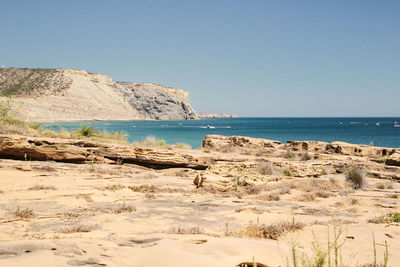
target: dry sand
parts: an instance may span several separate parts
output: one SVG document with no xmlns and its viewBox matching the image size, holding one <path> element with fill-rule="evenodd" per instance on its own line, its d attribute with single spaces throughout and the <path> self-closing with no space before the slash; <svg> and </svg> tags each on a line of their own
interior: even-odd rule
<svg viewBox="0 0 400 267">
<path fill-rule="evenodd" d="M 196 188 L 192 182 L 200 171 L 187 169 L 154 170 L 132 165 L 71 164 L 47 162 L 0 160 L 0 266 L 235 266 L 242 262 L 255 260 L 268 266 L 286 266 L 287 258 L 291 259 L 290 245 L 297 242 L 297 253 L 300 258 L 303 253 L 312 256 L 311 248 L 314 241 L 326 247 L 328 230 L 333 240 L 333 228 L 344 230 L 339 240 L 345 241 L 340 253 L 346 266 L 355 266 L 373 262 L 373 249 L 372 232 L 375 236 L 378 262 L 383 262 L 386 241 L 389 249 L 389 266 L 400 266 L 400 228 L 398 223 L 374 224 L 367 221 L 372 218 L 400 210 L 398 201 L 393 195 L 400 196 L 400 184 L 391 181 L 391 189 L 377 189 L 376 184 L 383 180 L 368 177 L 368 186 L 363 190 L 351 190 L 343 174 L 329 173 L 318 178 L 309 177 L 295 178 L 274 174 L 260 192 L 247 194 L 242 192 L 209 192 L 204 188 Z M 293 221 L 306 225 L 302 230 L 286 233 L 275 240 L 250 237 L 243 235 L 247 226 Z M 331 190 L 319 190 L 320 183 L 314 183 L 316 179 L 325 185 L 332 184 Z M 304 202 L 309 194 L 322 191 L 319 196 Z M 271 191 L 279 194 L 279 200 L 270 198 Z"/>
</svg>

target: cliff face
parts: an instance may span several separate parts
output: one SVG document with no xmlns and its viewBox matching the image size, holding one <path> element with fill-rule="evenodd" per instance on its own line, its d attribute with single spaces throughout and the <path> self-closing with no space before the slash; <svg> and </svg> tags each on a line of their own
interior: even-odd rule
<svg viewBox="0 0 400 267">
<path fill-rule="evenodd" d="M 125 98 L 128 102 L 139 114 L 143 119 L 168 120 L 174 119 L 177 120 L 197 119 L 197 115 L 190 105 L 189 102 L 189 96 L 188 92 L 174 88 L 166 88 L 162 86 L 146 83 L 118 83 Z"/>
<path fill-rule="evenodd" d="M 146 119 L 163 120 L 178 120 L 197 119 L 197 115 L 190 105 L 188 92 L 179 89 L 169 88 L 154 84 L 124 83 L 114 82 L 111 77 L 101 74 L 92 74 L 82 70 L 60 69 L 0 69 L 0 93 L 4 95 L 12 95 L 16 106 L 24 119 L 38 121 L 83 120 L 142 120 Z"/>
</svg>

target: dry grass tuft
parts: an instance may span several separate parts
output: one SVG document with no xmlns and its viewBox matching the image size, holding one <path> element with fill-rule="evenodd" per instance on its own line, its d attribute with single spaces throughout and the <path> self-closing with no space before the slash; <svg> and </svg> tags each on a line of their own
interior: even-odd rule
<svg viewBox="0 0 400 267">
<path fill-rule="evenodd" d="M 321 198 L 328 198 L 332 196 L 334 196 L 334 194 L 333 193 L 321 190 L 319 190 L 315 192 L 315 196 Z"/>
<path fill-rule="evenodd" d="M 300 156 L 301 160 L 303 161 L 307 161 L 311 159 L 311 157 L 308 152 L 309 151 L 305 151 L 301 153 Z"/>
<path fill-rule="evenodd" d="M 386 196 L 393 199 L 398 199 L 398 194 L 387 194 Z"/>
<path fill-rule="evenodd" d="M 73 196 L 77 199 L 83 199 L 87 201 L 88 202 L 93 202 L 92 198 L 91 198 L 90 194 L 86 194 L 78 193 L 80 194 L 76 194 Z"/>
<path fill-rule="evenodd" d="M 135 212 L 136 210 L 136 208 L 130 205 L 128 205 L 124 203 L 125 204 L 118 205 L 114 207 L 111 209 L 111 213 L 119 214 L 122 213 L 128 213 Z"/>
<path fill-rule="evenodd" d="M 251 195 L 252 194 L 257 194 L 262 193 L 260 192 L 264 189 L 263 188 L 262 186 L 249 185 L 244 186 L 240 187 L 240 192 Z"/>
<path fill-rule="evenodd" d="M 258 196 L 257 199 L 265 201 L 279 201 L 280 199 L 280 195 L 277 193 L 271 192 L 273 193 L 271 193 L 267 195 Z"/>
<path fill-rule="evenodd" d="M 277 190 L 277 194 L 281 195 L 288 194 L 290 193 L 291 189 L 290 187 L 284 187 L 282 188 L 281 188 Z"/>
<path fill-rule="evenodd" d="M 315 194 L 313 193 L 304 193 L 300 195 L 296 198 L 298 201 L 305 202 L 310 202 L 315 200 Z"/>
<path fill-rule="evenodd" d="M 377 183 L 376 186 L 377 189 L 385 189 L 386 187 L 386 185 L 385 184 L 380 182 L 381 183 Z"/>
<path fill-rule="evenodd" d="M 128 188 L 134 192 L 149 193 L 155 193 L 157 191 L 157 187 L 153 185 L 140 185 L 136 186 L 136 185 L 134 186 L 129 186 Z"/>
<path fill-rule="evenodd" d="M 57 168 L 49 164 L 45 164 L 43 165 L 38 166 L 34 166 L 31 168 L 38 170 L 48 172 L 57 172 Z"/>
<path fill-rule="evenodd" d="M 83 233 L 90 232 L 98 228 L 98 225 L 87 225 L 81 224 L 75 226 L 65 227 L 59 230 L 59 232 L 67 234 L 70 233 Z"/>
<path fill-rule="evenodd" d="M 387 189 L 393 189 L 393 182 L 389 182 L 383 183 L 384 182 L 380 182 L 375 185 L 377 189 L 382 189 L 380 190 Z"/>
<path fill-rule="evenodd" d="M 18 125 L 11 125 L 0 123 L 0 134 L 12 134 L 25 135 L 27 134 L 27 130 L 25 127 Z"/>
<path fill-rule="evenodd" d="M 11 213 L 16 217 L 24 219 L 27 218 L 33 218 L 35 215 L 34 211 L 32 209 L 26 208 L 23 209 L 19 206 L 18 206 L 15 212 Z"/>
<path fill-rule="evenodd" d="M 252 238 L 269 239 L 277 240 L 279 237 L 288 232 L 292 232 L 297 231 L 303 229 L 305 225 L 303 223 L 295 222 L 294 220 L 291 222 L 280 222 L 268 225 L 262 224 L 263 225 L 251 224 L 239 232 L 240 235 L 243 236 Z"/>
<path fill-rule="evenodd" d="M 270 162 L 262 160 L 257 167 L 258 172 L 259 172 L 264 175 L 269 175 L 273 174 L 274 170 L 273 164 Z"/>
<path fill-rule="evenodd" d="M 291 148 L 287 149 L 286 153 L 284 154 L 284 158 L 289 159 L 294 159 L 296 157 L 296 153 L 291 149 L 289 149 Z"/>
<path fill-rule="evenodd" d="M 189 145 L 184 143 L 176 143 L 178 144 L 170 145 L 171 148 L 179 149 L 190 150 L 193 148 Z"/>
<path fill-rule="evenodd" d="M 36 186 L 33 186 L 27 189 L 30 190 L 55 190 L 57 189 L 53 186 L 38 185 L 34 185 Z"/>
<path fill-rule="evenodd" d="M 353 224 L 358 222 L 350 220 L 339 218 L 335 218 L 328 221 L 328 224 L 336 225 Z"/>
<path fill-rule="evenodd" d="M 351 182 L 354 188 L 355 189 L 359 189 L 365 187 L 366 185 L 365 171 L 363 167 L 357 166 L 353 166 L 349 168 L 348 168 L 345 173 L 346 175 L 347 181 Z"/>
<path fill-rule="evenodd" d="M 205 232 L 197 225 L 198 226 L 195 226 L 187 228 L 179 226 L 173 226 L 169 229 L 168 233 L 173 234 L 201 234 Z"/>
<path fill-rule="evenodd" d="M 139 142 L 133 143 L 138 146 L 151 147 L 165 147 L 166 145 L 166 144 L 165 140 L 159 140 L 155 138 L 157 137 L 151 136 L 147 136 L 145 140 L 141 142 Z"/>
<path fill-rule="evenodd" d="M 120 190 L 125 188 L 125 186 L 120 184 L 114 184 L 112 185 L 106 186 L 105 188 L 106 190 L 115 191 Z"/>
<path fill-rule="evenodd" d="M 360 203 L 359 199 L 351 198 L 350 200 L 349 198 L 349 203 L 352 205 L 356 205 L 360 204 Z"/>
</svg>

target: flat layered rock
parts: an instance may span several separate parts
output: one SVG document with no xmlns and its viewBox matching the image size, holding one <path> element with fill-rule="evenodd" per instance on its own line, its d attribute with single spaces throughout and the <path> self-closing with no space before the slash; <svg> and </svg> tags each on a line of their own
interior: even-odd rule
<svg viewBox="0 0 400 267">
<path fill-rule="evenodd" d="M 0 135 L 0 158 L 6 159 L 23 160 L 52 161 L 71 163 L 82 163 L 98 162 L 114 164 L 120 164 L 127 163 L 140 165 L 156 169 L 173 168 L 183 167 L 181 168 L 206 169 L 208 165 L 204 162 L 191 155 L 171 150 L 152 148 L 141 148 L 130 145 L 126 145 L 102 143 L 92 141 L 55 138 L 29 137 L 25 137 L 16 135 L 12 136 Z"/>
</svg>

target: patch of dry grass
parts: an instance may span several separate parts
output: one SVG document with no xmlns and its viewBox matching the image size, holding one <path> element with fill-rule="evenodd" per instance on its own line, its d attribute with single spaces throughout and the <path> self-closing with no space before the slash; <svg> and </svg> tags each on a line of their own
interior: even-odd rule
<svg viewBox="0 0 400 267">
<path fill-rule="evenodd" d="M 177 149 L 191 150 L 193 148 L 189 145 L 184 143 L 179 143 L 171 145 L 169 147 Z"/>
<path fill-rule="evenodd" d="M 41 171 L 50 172 L 57 172 L 57 168 L 49 164 L 43 164 L 45 165 L 36 166 L 32 166 L 33 169 Z"/>
<path fill-rule="evenodd" d="M 289 187 L 283 187 L 279 189 L 275 192 L 280 195 L 289 194 L 291 190 L 291 188 Z"/>
<path fill-rule="evenodd" d="M 30 190 L 56 190 L 55 186 L 38 185 L 37 185 L 35 185 L 33 186 L 27 189 Z"/>
<path fill-rule="evenodd" d="M 258 196 L 257 199 L 265 201 L 279 201 L 280 199 L 280 195 L 278 193 L 272 192 L 272 193 L 265 195 Z"/>
<path fill-rule="evenodd" d="M 360 200 L 358 199 L 353 198 L 349 199 L 349 204 L 353 205 L 357 205 L 360 204 Z"/>
<path fill-rule="evenodd" d="M 134 192 L 149 193 L 155 193 L 157 191 L 157 187 L 153 185 L 135 185 L 133 186 L 129 186 L 128 188 Z"/>
<path fill-rule="evenodd" d="M 387 189 L 393 189 L 393 182 L 380 182 L 378 183 L 374 186 L 378 189 L 382 189 L 380 190 Z"/>
<path fill-rule="evenodd" d="M 114 184 L 112 185 L 106 186 L 105 189 L 110 191 L 114 191 L 112 192 L 123 189 L 126 187 L 124 185 L 118 184 Z"/>
<path fill-rule="evenodd" d="M 245 185 L 247 186 L 243 186 L 239 187 L 239 191 L 242 193 L 251 195 L 258 194 L 262 192 L 264 188 L 261 186 L 249 185 Z"/>
<path fill-rule="evenodd" d="M 14 213 L 13 211 L 12 214 L 12 215 L 19 218 L 24 219 L 29 218 L 33 218 L 35 215 L 34 211 L 32 209 L 26 208 L 21 208 L 19 205 Z"/>
<path fill-rule="evenodd" d="M 298 201 L 305 202 L 310 202 L 315 200 L 315 194 L 313 193 L 304 193 L 296 197 L 297 202 Z"/>
<path fill-rule="evenodd" d="M 279 222 L 267 225 L 263 224 L 261 225 L 251 224 L 238 232 L 242 236 L 251 238 L 268 239 L 278 240 L 279 237 L 288 232 L 292 232 L 297 231 L 303 229 L 305 225 L 302 223 L 293 221 L 292 222 L 286 221 L 288 222 Z"/>
<path fill-rule="evenodd" d="M 264 175 L 269 175 L 273 174 L 274 170 L 273 164 L 270 162 L 262 160 L 258 165 L 257 168 L 256 168 L 258 172 Z"/>
<path fill-rule="evenodd" d="M 328 198 L 332 196 L 334 196 L 334 194 L 330 192 L 321 190 L 319 190 L 314 193 L 316 197 L 323 198 Z"/>
<path fill-rule="evenodd" d="M 303 161 L 307 161 L 311 159 L 311 157 L 308 152 L 309 151 L 303 151 L 300 155 L 301 160 Z"/>
<path fill-rule="evenodd" d="M 28 132 L 26 128 L 20 125 L 12 125 L 4 124 L 0 122 L 0 134 L 11 134 L 26 135 Z"/>
<path fill-rule="evenodd" d="M 128 205 L 124 203 L 125 204 L 121 204 L 114 207 L 110 210 L 110 213 L 120 214 L 121 213 L 128 213 L 135 212 L 136 210 L 136 208 L 130 205 Z"/>
<path fill-rule="evenodd" d="M 396 199 L 398 199 L 398 194 L 392 193 L 394 194 L 389 194 L 385 195 L 389 198 Z"/>
<path fill-rule="evenodd" d="M 352 166 L 348 168 L 345 173 L 346 175 L 347 181 L 351 182 L 354 188 L 354 189 L 358 189 L 362 188 L 366 186 L 366 182 L 365 171 L 363 167 L 359 166 Z"/>
<path fill-rule="evenodd" d="M 75 195 L 74 195 L 76 199 L 83 199 L 87 201 L 88 202 L 93 202 L 92 198 L 91 198 L 90 194 L 84 194 L 80 193 Z"/>
<path fill-rule="evenodd" d="M 127 213 L 131 213 L 136 211 L 136 208 L 133 206 L 125 203 L 121 204 L 116 204 L 112 203 L 111 205 L 109 204 L 105 204 L 94 206 L 87 208 L 79 208 L 73 209 L 64 213 L 64 217 L 69 218 L 75 218 L 83 216 L 91 215 L 92 216 L 96 214 L 97 213 L 114 214 Z"/>
<path fill-rule="evenodd" d="M 98 227 L 98 225 L 80 224 L 79 225 L 69 226 L 67 226 L 59 230 L 59 232 L 66 234 L 73 233 L 85 233 L 90 232 L 97 229 Z"/>
<path fill-rule="evenodd" d="M 289 159 L 294 159 L 296 158 L 296 154 L 293 150 L 289 148 L 289 150 L 288 148 L 285 154 L 284 153 L 284 158 Z"/>
<path fill-rule="evenodd" d="M 205 232 L 197 225 L 196 226 L 188 227 L 177 226 L 173 226 L 169 229 L 168 233 L 173 234 L 201 234 Z"/>
<path fill-rule="evenodd" d="M 133 144 L 139 146 L 152 147 L 165 147 L 166 145 L 166 144 L 165 140 L 158 140 L 153 136 L 147 136 L 145 140 L 141 142 L 137 142 Z"/>
</svg>

